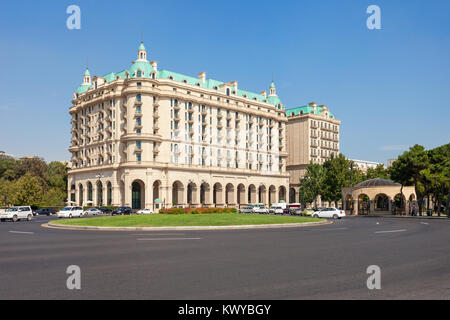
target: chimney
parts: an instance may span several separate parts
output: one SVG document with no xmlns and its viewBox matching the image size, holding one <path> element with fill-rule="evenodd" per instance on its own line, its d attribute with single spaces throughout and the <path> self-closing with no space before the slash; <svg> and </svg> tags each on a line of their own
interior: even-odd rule
<svg viewBox="0 0 450 320">
<path fill-rule="evenodd" d="M 260 94 L 265 97 L 267 97 L 267 95 L 266 91 L 262 91 Z"/>
<path fill-rule="evenodd" d="M 200 72 L 198 75 L 199 78 L 203 84 L 206 82 L 206 72 Z"/>
</svg>

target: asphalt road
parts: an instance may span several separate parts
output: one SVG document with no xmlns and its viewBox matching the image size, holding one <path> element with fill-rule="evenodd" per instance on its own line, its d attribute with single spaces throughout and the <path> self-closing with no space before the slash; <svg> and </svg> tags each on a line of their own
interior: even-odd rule
<svg viewBox="0 0 450 320">
<path fill-rule="evenodd" d="M 74 231 L 42 228 L 41 224 L 51 219 L 40 216 L 31 222 L 0 222 L 0 299 L 259 299 L 450 299 L 450 221 L 373 218 L 347 218 L 327 226 L 288 229 L 213 231 L 147 232 L 118 232 Z M 71 265 L 78 265 L 81 269 L 81 290 L 68 290 L 66 268 Z M 370 265 L 378 265 L 381 269 L 381 290 L 368 290 L 366 284 L 369 275 L 365 272 Z"/>
</svg>

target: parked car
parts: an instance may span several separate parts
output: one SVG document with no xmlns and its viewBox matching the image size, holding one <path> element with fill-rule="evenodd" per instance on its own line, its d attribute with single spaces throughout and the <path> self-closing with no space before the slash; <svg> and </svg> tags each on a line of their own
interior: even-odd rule
<svg viewBox="0 0 450 320">
<path fill-rule="evenodd" d="M 82 217 L 83 213 L 83 211 L 82 207 L 74 206 L 67 206 L 69 207 L 64 207 L 64 208 L 57 212 L 57 217 L 60 218 L 65 218 Z"/>
<path fill-rule="evenodd" d="M 113 211 L 111 209 L 104 207 L 99 207 L 96 209 L 98 209 L 104 214 L 109 214 Z"/>
<path fill-rule="evenodd" d="M 313 218 L 327 218 L 340 219 L 346 216 L 345 213 L 345 211 L 339 209 L 333 208 L 324 208 L 318 211 L 315 211 L 312 215 Z"/>
<path fill-rule="evenodd" d="M 275 206 L 276 207 L 272 206 L 271 210 L 270 208 L 271 213 L 278 214 L 284 214 L 284 209 L 280 206 L 281 207 Z"/>
<path fill-rule="evenodd" d="M 125 207 L 119 207 L 112 211 L 112 215 L 129 215 L 133 212 L 132 211 L 131 207 L 127 207 L 123 206 Z"/>
<path fill-rule="evenodd" d="M 37 210 L 32 214 L 35 215 L 45 215 L 50 216 L 56 214 L 56 210 L 49 208 L 42 208 Z"/>
<path fill-rule="evenodd" d="M 12 207 L 5 210 L 7 211 L 0 213 L 0 221 L 10 220 L 14 222 L 25 219 L 28 221 L 32 221 L 33 212 L 30 206 L 15 206 L 17 207 Z"/>
<path fill-rule="evenodd" d="M 243 208 L 239 209 L 239 212 L 242 213 L 253 213 L 253 206 L 244 206 Z"/>
<path fill-rule="evenodd" d="M 269 213 L 269 209 L 268 209 L 263 205 L 265 204 L 255 204 L 254 206 L 253 204 L 253 208 L 252 212 L 254 213 L 261 214 L 267 214 Z"/>
<path fill-rule="evenodd" d="M 88 209 L 83 212 L 84 215 L 99 215 L 103 213 L 99 208 L 97 208 L 93 207 Z"/>
<path fill-rule="evenodd" d="M 312 216 L 312 214 L 316 211 L 312 209 L 306 209 L 300 212 L 300 214 L 304 216 Z"/>
<path fill-rule="evenodd" d="M 137 214 L 152 214 L 154 213 L 152 209 L 144 209 L 137 211 Z"/>
<path fill-rule="evenodd" d="M 287 206 L 288 210 L 288 212 L 287 213 L 292 215 L 296 214 L 297 211 L 301 209 L 301 204 L 299 203 L 292 203 Z"/>
</svg>

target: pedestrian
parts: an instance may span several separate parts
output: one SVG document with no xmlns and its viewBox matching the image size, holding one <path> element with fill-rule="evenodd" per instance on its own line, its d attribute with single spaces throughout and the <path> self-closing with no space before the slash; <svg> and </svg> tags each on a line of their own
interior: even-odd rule
<svg viewBox="0 0 450 320">
<path fill-rule="evenodd" d="M 412 215 L 415 216 L 417 215 L 417 211 L 415 205 L 413 205 L 412 210 Z"/>
</svg>

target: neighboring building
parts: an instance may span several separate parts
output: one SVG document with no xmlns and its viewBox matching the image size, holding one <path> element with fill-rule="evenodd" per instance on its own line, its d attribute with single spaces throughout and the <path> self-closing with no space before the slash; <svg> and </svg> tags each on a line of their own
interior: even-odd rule
<svg viewBox="0 0 450 320">
<path fill-rule="evenodd" d="M 72 168 L 68 176 L 69 200 L 78 204 L 111 205 L 126 205 L 135 208 L 152 208 L 157 202 L 168 208 L 175 204 L 195 207 L 206 206 L 235 206 L 251 203 L 272 203 L 286 199 L 289 177 L 286 171 L 286 128 L 287 120 L 284 106 L 277 95 L 274 82 L 270 86 L 269 93 L 257 94 L 240 89 L 236 80 L 227 83 L 207 78 L 203 71 L 196 78 L 165 70 L 158 69 L 158 62 L 148 62 L 145 46 L 142 42 L 138 50 L 138 58 L 128 70 L 91 78 L 90 72 L 86 69 L 83 82 L 74 95 L 70 112 L 72 119 L 72 144 L 69 150 L 72 154 Z"/>
<path fill-rule="evenodd" d="M 368 161 L 361 160 L 349 159 L 349 161 L 352 161 L 354 165 L 355 168 L 358 168 L 364 172 L 368 172 L 366 171 L 370 168 L 375 169 L 377 166 L 382 165 L 384 166 L 384 164 L 376 162 Z"/>
<path fill-rule="evenodd" d="M 330 159 L 332 155 L 337 156 L 340 148 L 339 139 L 339 133 L 341 121 L 336 119 L 325 105 L 318 106 L 316 103 L 310 103 L 309 105 L 286 110 L 286 114 L 288 118 L 287 133 L 287 149 L 288 153 L 287 166 L 287 170 L 290 176 L 290 181 L 289 202 L 298 202 L 298 195 L 300 184 L 300 179 L 304 176 L 307 166 L 311 163 L 323 164 L 326 160 Z"/>
<path fill-rule="evenodd" d="M 0 157 L 8 157 L 15 158 L 14 155 L 5 153 L 4 151 L 0 151 Z"/>
<path fill-rule="evenodd" d="M 398 159 L 388 159 L 387 162 L 387 168 L 390 168 L 392 166 L 393 162 L 394 162 Z"/>
</svg>

